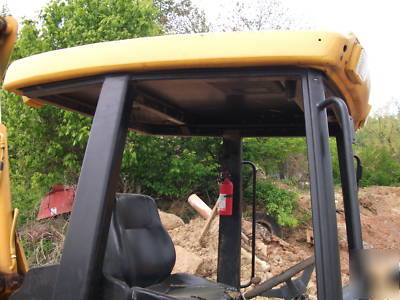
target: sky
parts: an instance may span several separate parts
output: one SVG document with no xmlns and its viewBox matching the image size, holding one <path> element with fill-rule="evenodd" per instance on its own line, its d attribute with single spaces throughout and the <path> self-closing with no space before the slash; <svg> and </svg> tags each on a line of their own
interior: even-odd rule
<svg viewBox="0 0 400 300">
<path fill-rule="evenodd" d="M 363 0 L 282 0 L 283 5 L 287 7 L 289 13 L 301 23 L 303 19 L 315 29 L 345 32 L 353 31 L 364 47 L 368 56 L 368 63 L 371 76 L 371 89 L 370 100 L 374 113 L 389 107 L 394 98 L 400 100 L 400 85 L 397 78 L 400 68 L 400 38 L 399 34 L 400 28 L 400 1 L 392 0 L 383 0 L 377 1 Z M 21 20 L 23 17 L 32 18 L 36 16 L 42 7 L 46 4 L 47 0 L 0 0 L 0 6 L 6 4 L 12 14 Z M 226 8 L 232 5 L 233 0 L 191 0 L 198 6 L 204 10 L 208 18 L 212 22 L 223 16 Z M 256 0 L 246 0 L 251 3 Z"/>
</svg>

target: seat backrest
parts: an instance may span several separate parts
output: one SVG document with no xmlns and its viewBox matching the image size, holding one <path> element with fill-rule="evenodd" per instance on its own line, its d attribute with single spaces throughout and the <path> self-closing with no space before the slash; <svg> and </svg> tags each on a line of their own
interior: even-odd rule
<svg viewBox="0 0 400 300">
<path fill-rule="evenodd" d="M 172 240 L 162 224 L 159 215 L 154 199 L 148 196 L 135 194 L 117 194 L 114 206 L 103 267 L 104 274 L 114 277 L 127 283 L 130 287 L 134 286 L 145 287 L 160 282 L 168 276 L 169 276 L 175 263 L 175 249 Z"/>
</svg>

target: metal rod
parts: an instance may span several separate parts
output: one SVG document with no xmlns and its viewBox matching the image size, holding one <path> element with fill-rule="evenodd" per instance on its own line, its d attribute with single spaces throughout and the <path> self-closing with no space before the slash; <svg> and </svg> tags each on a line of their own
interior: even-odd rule
<svg viewBox="0 0 400 300">
<path fill-rule="evenodd" d="M 308 258 L 295 265 L 275 276 L 265 281 L 257 286 L 251 290 L 244 293 L 245 299 L 250 299 L 260 295 L 270 290 L 274 287 L 280 284 L 288 281 L 294 276 L 315 263 L 314 255 Z"/>
<path fill-rule="evenodd" d="M 338 110 L 342 130 L 337 137 L 337 143 L 339 158 L 339 162 L 342 185 L 346 221 L 346 225 L 348 240 L 348 244 L 350 257 L 352 257 L 354 251 L 358 251 L 363 249 L 359 203 L 357 196 L 357 182 L 354 167 L 352 143 L 353 132 L 346 103 L 341 99 L 336 97 L 332 97 L 319 104 L 320 109 L 324 109 L 330 105 L 334 105 Z"/>
<path fill-rule="evenodd" d="M 250 165 L 252 169 L 252 184 L 253 188 L 252 203 L 252 246 L 251 251 L 252 258 L 251 256 L 252 261 L 251 270 L 251 275 L 250 280 L 248 283 L 241 285 L 241 288 L 244 288 L 250 286 L 252 282 L 252 280 L 255 276 L 255 262 L 256 240 L 256 179 L 257 169 L 254 163 L 250 161 L 243 161 L 242 164 L 246 165 Z"/>
<path fill-rule="evenodd" d="M 242 207 L 242 139 L 239 131 L 233 132 L 225 132 L 223 140 L 223 156 L 222 160 L 223 170 L 230 173 L 234 188 L 233 193 L 233 208 L 231 216 L 220 215 L 219 232 L 218 258 L 217 281 L 240 289 L 240 275 L 241 253 L 241 229 Z"/>
<path fill-rule="evenodd" d="M 342 130 L 339 132 L 336 138 L 339 158 L 340 173 L 341 177 L 346 226 L 351 273 L 352 277 L 363 275 L 363 269 L 361 255 L 363 247 L 361 224 L 359 203 L 357 195 L 357 182 L 356 173 L 354 167 L 354 158 L 352 146 L 354 131 L 348 111 L 346 103 L 341 99 L 336 97 L 332 97 L 319 104 L 320 109 L 326 109 L 327 106 L 332 105 L 336 107 L 340 121 Z"/>
<path fill-rule="evenodd" d="M 132 96 L 129 92 L 129 76 L 116 76 L 114 77 L 107 77 L 104 81 L 97 106 L 90 135 L 87 146 L 76 193 L 70 224 L 58 273 L 52 299 L 62 300 L 73 299 L 78 300 L 97 299 L 99 290 L 101 286 L 102 270 L 105 248 L 111 217 L 111 211 L 112 205 L 115 200 L 115 194 L 126 136 L 128 121 L 132 106 Z"/>
</svg>

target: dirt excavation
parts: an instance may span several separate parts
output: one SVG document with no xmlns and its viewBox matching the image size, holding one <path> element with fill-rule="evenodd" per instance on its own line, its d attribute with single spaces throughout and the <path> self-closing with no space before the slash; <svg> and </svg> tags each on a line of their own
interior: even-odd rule
<svg viewBox="0 0 400 300">
<path fill-rule="evenodd" d="M 363 228 L 363 237 L 365 244 L 365 248 L 384 249 L 396 250 L 400 256 L 400 187 L 388 187 L 374 186 L 359 190 L 359 195 L 361 210 L 361 217 Z M 162 213 L 162 218 L 177 248 L 177 262 L 173 272 L 190 272 L 214 280 L 216 279 L 218 239 L 218 219 L 214 220 L 210 227 L 209 233 L 205 238 L 206 242 L 204 246 L 200 245 L 198 241 L 206 220 L 199 216 L 191 220 L 185 225 L 177 215 Z M 263 228 L 258 227 L 257 242 L 256 276 L 260 277 L 262 281 L 266 280 L 305 259 L 313 254 L 312 233 L 311 224 L 284 231 L 283 240 L 270 234 Z M 336 201 L 343 284 L 348 283 L 349 275 L 347 253 L 346 230 L 343 210 L 342 193 L 338 191 L 334 194 Z M 251 273 L 251 253 L 242 247 L 242 268 L 241 277 L 243 283 L 248 281 Z M 308 288 L 310 299 L 316 299 L 316 283 L 314 274 Z M 301 195 L 299 199 L 301 207 L 310 209 L 310 195 Z M 250 239 L 251 235 L 251 223 L 243 220 L 243 231 Z"/>
<path fill-rule="evenodd" d="M 169 211 L 175 214 L 160 211 L 160 216 L 176 247 L 177 261 L 173 272 L 186 272 L 216 280 L 218 239 L 218 218 L 215 218 L 203 240 L 202 246 L 199 242 L 199 238 L 207 221 L 198 215 L 191 219 L 186 223 L 178 215 L 182 215 L 182 202 L 178 205 L 175 201 Z M 363 226 L 363 238 L 365 242 L 365 248 L 392 249 L 400 255 L 400 187 L 390 187 L 374 186 L 359 190 L 359 196 L 361 207 L 361 218 Z M 263 227 L 257 227 L 256 275 L 263 281 L 285 270 L 295 264 L 313 255 L 311 221 L 306 225 L 299 226 L 293 229 L 285 229 L 282 239 L 271 234 Z M 59 262 L 66 229 L 68 222 L 62 218 L 42 220 L 28 226 L 20 232 L 22 238 L 29 257 L 30 265 L 36 265 L 54 263 Z M 343 284 L 348 283 L 347 243 L 345 237 L 345 225 L 341 192 L 337 190 L 335 194 L 337 213 Z M 245 237 L 242 241 L 242 268 L 241 275 L 242 283 L 248 282 L 251 272 L 251 256 L 250 251 L 251 223 L 244 218 L 242 226 Z M 310 210 L 310 198 L 308 194 L 300 194 L 299 199 L 299 207 Z M 309 299 L 316 299 L 315 272 L 308 287 Z M 47 251 L 50 244 L 54 245 L 53 251 Z M 249 242 L 245 241 L 247 236 Z"/>
</svg>

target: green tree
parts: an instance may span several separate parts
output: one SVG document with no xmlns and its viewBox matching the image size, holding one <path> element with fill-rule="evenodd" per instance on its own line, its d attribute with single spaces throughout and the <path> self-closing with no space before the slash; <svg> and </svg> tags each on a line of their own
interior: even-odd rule
<svg viewBox="0 0 400 300">
<path fill-rule="evenodd" d="M 355 147 L 355 153 L 361 157 L 364 167 L 364 174 L 361 183 L 363 186 L 372 185 L 400 185 L 400 102 L 395 100 L 390 105 L 387 111 L 380 112 L 370 117 L 365 127 L 357 133 L 357 143 Z"/>
<path fill-rule="evenodd" d="M 356 142 L 353 146 L 353 152 L 361 158 L 363 169 L 363 177 L 360 183 L 361 186 L 380 185 L 389 186 L 391 185 L 400 186 L 400 106 L 398 101 L 394 100 L 387 108 L 380 112 L 370 116 L 365 127 L 356 132 Z M 336 141 L 333 137 L 330 142 L 330 146 L 333 164 L 333 172 L 335 183 L 340 184 L 339 162 L 338 162 Z"/>
<path fill-rule="evenodd" d="M 15 205 L 21 208 L 23 218 L 29 217 L 32 209 L 52 184 L 76 184 L 79 173 L 80 166 L 90 129 L 91 119 L 50 106 L 46 106 L 40 109 L 33 109 L 23 105 L 19 96 L 2 91 L 2 99 L 3 119 L 9 130 L 10 157 L 12 168 L 12 187 Z M 46 51 L 90 43 L 155 35 L 163 33 L 161 27 L 158 23 L 159 13 L 151 1 L 143 0 L 132 1 L 118 0 L 53 0 L 44 8 L 39 17 L 38 21 L 25 21 L 12 59 L 17 59 Z"/>
<path fill-rule="evenodd" d="M 171 138 L 144 136 L 131 133 L 128 137 L 127 144 L 125 148 L 124 159 L 121 171 L 123 190 L 141 192 L 166 199 L 179 199 L 186 200 L 189 194 L 195 192 L 200 194 L 215 193 L 219 166 L 217 157 L 220 140 L 208 138 Z"/>
<path fill-rule="evenodd" d="M 259 167 L 266 173 L 282 179 L 286 179 L 290 177 L 299 177 L 306 172 L 306 161 L 305 157 L 306 151 L 306 143 L 304 138 L 247 138 L 244 142 L 244 153 L 245 159 L 257 162 Z"/>
</svg>

